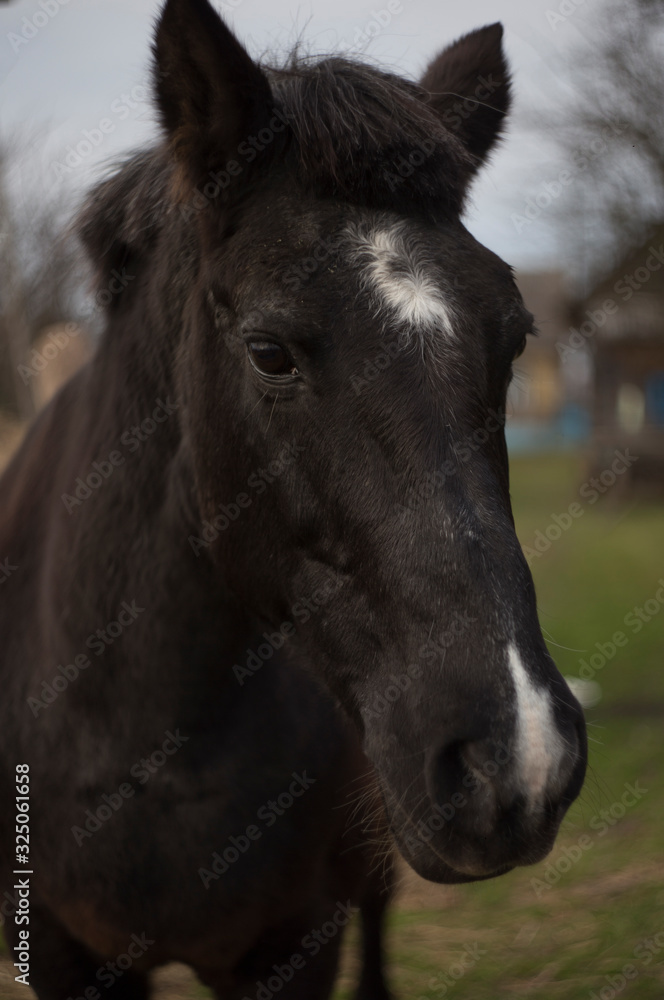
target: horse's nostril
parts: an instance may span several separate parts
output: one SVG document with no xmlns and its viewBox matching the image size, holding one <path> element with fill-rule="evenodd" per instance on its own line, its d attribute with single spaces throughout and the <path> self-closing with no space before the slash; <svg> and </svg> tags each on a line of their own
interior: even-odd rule
<svg viewBox="0 0 664 1000">
<path fill-rule="evenodd" d="M 462 744 L 460 750 L 462 758 L 470 770 L 478 777 L 487 778 L 491 776 L 490 772 L 494 769 L 490 768 L 491 754 L 489 747 L 484 741 L 475 741 Z"/>
<path fill-rule="evenodd" d="M 462 754 L 464 742 L 460 740 L 452 740 L 437 748 L 431 748 L 426 769 L 426 780 L 430 799 L 434 803 L 442 804 L 449 801 L 454 793 L 460 788 L 464 777 L 469 771 Z"/>
<path fill-rule="evenodd" d="M 512 784 L 510 767 L 512 760 L 512 753 L 504 743 L 498 743 L 491 739 L 464 742 L 460 749 L 461 756 L 467 771 L 472 777 L 473 787 L 477 789 L 483 786 L 491 786 L 498 795 L 498 789 Z"/>
<path fill-rule="evenodd" d="M 449 742 L 434 755 L 429 773 L 430 786 L 429 790 L 433 801 L 440 803 L 458 800 L 460 795 L 469 800 L 483 799 L 485 808 L 495 794 L 492 781 L 499 769 L 492 746 L 489 741 L 479 740 L 454 740 Z"/>
<path fill-rule="evenodd" d="M 524 771 L 524 748 L 515 733 L 486 735 L 490 725 L 466 732 L 429 749 L 425 765 L 428 802 L 422 806 L 424 822 L 430 839 L 437 836 L 437 848 L 456 871 L 474 875 L 499 871 L 520 864 L 532 864 L 550 851 L 556 831 L 570 801 L 577 793 L 583 778 L 586 754 L 582 731 L 572 719 L 567 733 L 562 719 L 556 729 L 556 739 L 542 746 L 526 744 L 525 750 L 532 752 Z M 535 791 L 527 779 L 532 778 L 534 765 L 540 768 Z"/>
<path fill-rule="evenodd" d="M 479 757 L 479 751 L 473 751 L 472 748 L 481 745 L 469 741 L 459 740 L 454 740 L 445 745 L 438 753 L 436 761 L 437 773 L 436 777 L 439 783 L 448 789 L 458 787 L 474 770 L 475 766 L 473 762 L 475 758 Z"/>
</svg>

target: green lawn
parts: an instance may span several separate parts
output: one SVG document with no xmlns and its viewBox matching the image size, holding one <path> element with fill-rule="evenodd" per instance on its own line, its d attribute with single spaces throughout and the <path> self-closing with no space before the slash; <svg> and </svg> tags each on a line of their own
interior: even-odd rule
<svg viewBox="0 0 664 1000">
<path fill-rule="evenodd" d="M 664 573 L 664 507 L 617 499 L 610 491 L 590 505 L 577 492 L 587 477 L 581 460 L 573 456 L 546 456 L 512 460 L 512 492 L 517 531 L 523 546 L 534 549 L 535 539 L 576 501 L 583 510 L 542 554 L 531 558 L 542 625 L 562 673 L 579 677 L 582 659 L 597 667 L 593 679 L 601 687 L 601 700 L 587 712 L 591 740 L 590 769 L 583 794 L 569 812 L 554 851 L 545 862 L 494 881 L 468 886 L 426 889 L 424 908 L 413 891 L 413 877 L 391 920 L 390 945 L 392 979 L 401 998 L 480 1000 L 539 996 L 546 1000 L 612 999 L 619 996 L 658 1000 L 664 996 L 664 788 L 660 773 L 664 759 L 664 612 L 649 604 L 648 622 L 624 618 L 653 599 Z M 607 655 L 614 634 L 622 631 L 626 643 L 604 658 L 595 645 L 599 642 Z M 351 996 L 343 980 L 336 1000 Z"/>
<path fill-rule="evenodd" d="M 637 626 L 624 618 L 653 600 L 664 571 L 664 508 L 619 499 L 609 491 L 595 504 L 582 503 L 582 512 L 540 556 L 531 559 L 542 624 L 562 673 L 579 677 L 582 659 L 597 666 L 593 679 L 601 688 L 601 700 L 587 712 L 591 742 L 591 763 L 585 789 L 567 817 L 554 851 L 545 862 L 494 881 L 469 886 L 433 887 L 404 870 L 404 890 L 391 916 L 389 948 L 392 981 L 399 1000 L 491 1000 L 538 996 L 545 1000 L 611 1000 L 615 997 L 661 1000 L 664 995 L 664 784 L 660 775 L 664 752 L 664 609 Z M 572 456 L 546 456 L 512 461 L 512 490 L 519 540 L 527 547 L 579 498 L 578 489 L 586 477 L 581 460 Z M 357 927 L 352 927 L 345 946 L 343 972 L 334 1000 L 348 1000 L 356 962 Z M 596 642 L 608 653 L 615 632 L 622 632 L 626 641 L 609 657 L 598 653 Z M 159 998 L 207 996 L 193 985 L 188 993 L 165 989 Z"/>
</svg>

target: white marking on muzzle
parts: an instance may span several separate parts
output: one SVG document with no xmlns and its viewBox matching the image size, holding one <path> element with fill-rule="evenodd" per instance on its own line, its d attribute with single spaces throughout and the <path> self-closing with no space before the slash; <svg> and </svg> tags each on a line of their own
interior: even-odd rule
<svg viewBox="0 0 664 1000">
<path fill-rule="evenodd" d="M 508 649 L 508 661 L 516 692 L 517 704 L 516 761 L 520 781 L 529 798 L 531 807 L 539 804 L 550 776 L 558 766 L 563 752 L 563 743 L 555 723 L 550 693 L 545 689 L 536 687 L 526 672 L 517 649 L 512 643 Z"/>
<path fill-rule="evenodd" d="M 450 337 L 454 336 L 453 314 L 441 291 L 438 278 L 415 234 L 410 234 L 404 223 L 398 222 L 387 226 L 351 230 L 355 256 L 363 269 L 366 282 L 377 294 L 382 304 L 388 308 L 400 326 L 421 331 L 439 331 Z"/>
</svg>

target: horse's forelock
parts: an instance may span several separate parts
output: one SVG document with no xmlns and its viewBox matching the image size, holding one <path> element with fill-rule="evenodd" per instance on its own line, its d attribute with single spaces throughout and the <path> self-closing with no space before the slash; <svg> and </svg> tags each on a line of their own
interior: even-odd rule
<svg viewBox="0 0 664 1000">
<path fill-rule="evenodd" d="M 295 60 L 286 68 L 269 72 L 273 92 L 293 132 L 298 180 L 320 196 L 345 198 L 371 208 L 414 208 L 426 214 L 460 210 L 472 158 L 427 102 L 425 93 L 414 84 L 361 63 L 337 57 L 317 61 Z"/>
<path fill-rule="evenodd" d="M 424 214 L 459 213 L 470 159 L 460 142 L 448 131 L 416 85 L 363 64 L 336 57 L 315 61 L 292 58 L 287 67 L 268 71 L 275 103 L 289 124 L 291 140 L 285 147 L 286 167 L 294 173 L 299 184 L 313 194 L 371 208 Z M 144 258 L 150 253 L 169 213 L 179 214 L 193 226 L 200 215 L 199 204 L 227 205 L 225 197 L 206 199 L 196 190 L 174 191 L 175 170 L 165 143 L 131 157 L 112 175 L 93 188 L 80 213 L 75 227 L 97 272 L 97 287 L 103 288 L 110 272 L 130 256 Z M 256 165 L 264 168 L 267 182 L 274 160 L 270 154 Z"/>
</svg>

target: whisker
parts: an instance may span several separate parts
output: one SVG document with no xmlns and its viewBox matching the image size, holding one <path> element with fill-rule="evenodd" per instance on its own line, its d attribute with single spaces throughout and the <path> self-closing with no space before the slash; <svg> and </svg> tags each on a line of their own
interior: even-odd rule
<svg viewBox="0 0 664 1000">
<path fill-rule="evenodd" d="M 272 418 L 276 405 L 278 397 L 279 396 L 275 395 L 273 404 L 265 433 L 266 435 L 269 430 L 270 425 Z"/>
</svg>

